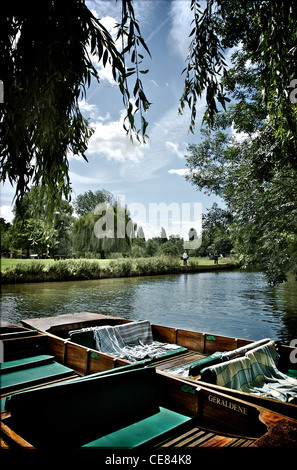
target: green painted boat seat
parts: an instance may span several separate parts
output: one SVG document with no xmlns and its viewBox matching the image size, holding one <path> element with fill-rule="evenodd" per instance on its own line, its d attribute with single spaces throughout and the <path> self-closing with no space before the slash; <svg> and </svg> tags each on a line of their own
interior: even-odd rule
<svg viewBox="0 0 297 470">
<path fill-rule="evenodd" d="M 138 363 L 134 363 L 119 367 L 118 367 L 95 373 L 85 376 L 80 377 L 72 380 L 71 383 L 81 381 L 89 381 L 97 378 L 98 377 L 126 372 L 132 370 L 143 368 L 145 364 L 144 362 L 136 362 Z M 69 385 L 65 383 L 60 385 Z"/>
<path fill-rule="evenodd" d="M 192 420 L 192 418 L 165 408 L 160 407 L 160 411 L 157 413 L 142 420 L 102 437 L 82 446 L 84 448 L 105 448 L 128 449 L 150 444 L 157 439 L 163 437 L 168 433 Z"/>
<path fill-rule="evenodd" d="M 144 363 L 138 362 L 139 363 L 135 363 L 124 366 L 118 367 L 119 368 L 110 369 L 85 376 L 79 377 L 71 380 L 71 383 L 78 381 L 82 381 L 95 379 L 97 377 L 122 372 L 139 368 L 142 368 L 144 365 Z M 4 396 L 1 400 L 1 411 L 5 411 L 5 403 L 6 399 Z M 47 387 L 51 387 L 57 385 L 54 383 L 55 384 L 45 385 Z M 68 382 L 62 382 L 60 385 L 68 384 Z M 34 359 L 32 358 L 26 358 L 27 360 L 30 359 Z M 0 378 L 0 385 L 1 383 L 1 376 Z M 17 362 L 15 361 L 10 361 L 13 362 Z"/>
<path fill-rule="evenodd" d="M 158 377 L 154 367 L 134 368 L 134 369 L 105 374 L 100 376 L 71 381 L 64 383 L 17 393 L 9 397 L 6 401 L 6 408 L 11 414 L 11 428 L 34 446 L 38 448 L 51 448 L 53 444 L 57 447 L 63 448 L 68 447 L 77 448 L 160 413 L 158 390 Z M 152 428 L 152 436 L 156 433 Z M 180 422 L 177 418 L 175 425 Z M 139 445 L 137 440 L 134 445 Z"/>
<path fill-rule="evenodd" d="M 41 384 L 51 380 L 56 380 L 69 377 L 73 375 L 73 370 L 65 366 L 55 362 L 53 356 L 45 355 L 40 355 L 27 358 L 10 361 L 1 364 L 0 370 L 1 370 L 0 378 L 1 392 L 6 393 L 24 388 L 32 387 L 37 384 Z"/>
<path fill-rule="evenodd" d="M 293 378 L 297 378 L 297 370 L 289 369 L 289 370 L 285 372 L 288 376 Z"/>
<path fill-rule="evenodd" d="M 0 340 L 2 340 L 18 338 L 30 336 L 34 336 L 39 334 L 40 333 L 36 330 L 22 330 L 20 331 L 10 331 L 5 333 L 1 333 L 0 336 Z"/>
<path fill-rule="evenodd" d="M 192 362 L 189 369 L 189 375 L 199 375 L 202 369 L 208 366 L 214 365 L 222 361 L 223 352 L 218 351 L 206 357 L 196 361 Z"/>
<path fill-rule="evenodd" d="M 0 364 L 0 374 L 2 375 L 3 374 L 12 372 L 23 369 L 27 369 L 31 367 L 35 367 L 37 365 L 41 365 L 46 364 L 53 361 L 54 360 L 54 356 L 48 355 L 36 355 L 38 356 L 33 356 L 14 360 L 8 361 L 5 362 Z"/>
</svg>

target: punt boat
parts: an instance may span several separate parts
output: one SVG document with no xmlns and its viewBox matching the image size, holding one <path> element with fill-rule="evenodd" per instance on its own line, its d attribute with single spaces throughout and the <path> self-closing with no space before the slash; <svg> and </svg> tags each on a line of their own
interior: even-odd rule
<svg viewBox="0 0 297 470">
<path fill-rule="evenodd" d="M 23 320 L 24 325 L 63 340 L 56 352 L 62 362 L 75 359 L 78 373 L 87 374 L 130 364 L 142 360 L 156 367 L 157 372 L 179 378 L 188 383 L 205 387 L 232 397 L 258 405 L 297 420 L 297 375 L 296 350 L 292 347 L 272 341 L 268 338 L 260 341 L 254 341 L 151 324 L 144 320 L 137 322 L 121 318 L 87 312 Z M 75 345 L 81 345 L 85 349 L 78 356 L 75 352 Z M 121 335 L 121 343 L 115 333 L 125 328 L 129 332 Z M 156 347 L 156 351 L 149 348 L 148 343 Z M 139 347 L 144 344 L 149 349 Z M 137 332 L 128 333 L 135 328 Z M 137 331 L 138 327 L 145 331 Z"/>
<path fill-rule="evenodd" d="M 162 449 L 192 449 L 203 447 L 297 447 L 297 422 L 285 416 L 206 387 L 158 370 L 154 364 L 146 361 L 127 362 L 101 353 L 53 334 L 18 326 L 6 326 L 0 329 L 2 351 L 1 376 L 1 449 L 27 448 L 44 449 L 86 448 L 123 449 L 127 448 Z M 65 334 L 69 324 L 64 316 L 63 330 Z M 119 324 L 119 319 L 111 318 L 108 323 Z M 95 320 L 101 322 L 106 324 L 106 320 L 101 317 Z M 76 322 L 82 315 L 75 315 Z M 175 350 L 177 355 L 184 352 Z M 163 355 L 166 361 L 167 350 Z"/>
</svg>

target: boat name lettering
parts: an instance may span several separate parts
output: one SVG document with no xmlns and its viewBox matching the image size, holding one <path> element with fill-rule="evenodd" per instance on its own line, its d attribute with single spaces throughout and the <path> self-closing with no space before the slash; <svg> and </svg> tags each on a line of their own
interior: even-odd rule
<svg viewBox="0 0 297 470">
<path fill-rule="evenodd" d="M 101 356 L 97 353 L 91 352 L 91 358 L 95 359 L 99 359 L 100 357 Z"/>
<path fill-rule="evenodd" d="M 212 335 L 206 335 L 206 340 L 212 341 L 216 341 L 216 337 Z"/>
<path fill-rule="evenodd" d="M 221 406 L 225 407 L 243 414 L 246 415 L 248 414 L 248 411 L 246 407 L 239 405 L 236 403 L 223 399 L 213 395 L 209 395 L 208 398 L 209 401 L 218 405 Z"/>
<path fill-rule="evenodd" d="M 195 388 L 192 387 L 188 385 L 182 385 L 181 387 L 181 391 L 186 392 L 184 393 L 189 393 L 195 395 Z"/>
</svg>

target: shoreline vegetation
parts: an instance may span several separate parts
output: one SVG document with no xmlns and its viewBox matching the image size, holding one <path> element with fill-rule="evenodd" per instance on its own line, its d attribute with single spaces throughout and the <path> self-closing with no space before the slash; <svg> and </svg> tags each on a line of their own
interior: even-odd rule
<svg viewBox="0 0 297 470">
<path fill-rule="evenodd" d="M 171 274 L 196 273 L 206 271 L 214 271 L 236 269 L 240 267 L 239 263 L 234 260 L 225 258 L 215 265 L 214 261 L 203 258 L 194 258 L 189 260 L 186 267 L 180 259 L 171 257 L 159 256 L 161 257 L 141 258 L 128 258 L 101 260 L 99 259 L 76 259 L 56 260 L 50 259 L 46 260 L 38 259 L 33 260 L 29 259 L 1 259 L 1 284 L 13 284 L 22 283 L 72 281 L 90 280 L 125 277 L 134 277 L 158 275 Z"/>
</svg>

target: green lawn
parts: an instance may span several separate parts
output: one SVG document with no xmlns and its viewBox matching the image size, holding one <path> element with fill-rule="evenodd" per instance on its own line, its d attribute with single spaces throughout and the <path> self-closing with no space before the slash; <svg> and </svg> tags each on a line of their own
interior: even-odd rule
<svg viewBox="0 0 297 470">
<path fill-rule="evenodd" d="M 8 267 L 8 269 L 12 269 L 18 264 L 22 264 L 41 263 L 45 265 L 49 265 L 56 262 L 54 259 L 15 259 L 1 258 L 1 271 L 5 271 Z M 111 260 L 103 260 L 97 259 L 91 260 L 91 259 L 88 261 L 95 261 L 100 262 L 100 264 L 104 265 L 108 264 Z"/>
<path fill-rule="evenodd" d="M 8 269 L 12 269 L 18 264 L 28 264 L 34 262 L 34 263 L 39 262 L 41 262 L 47 265 L 54 262 L 54 260 L 52 259 L 37 260 L 27 259 L 17 259 L 1 258 L 1 271 L 4 271 L 7 267 Z"/>
<path fill-rule="evenodd" d="M 5 268 L 12 269 L 18 264 L 40 263 L 48 265 L 52 263 L 56 263 L 54 259 L 17 259 L 1 258 L 1 271 L 5 271 Z M 208 258 L 191 258 L 190 256 L 188 263 L 189 266 L 193 262 L 200 264 L 198 265 L 205 266 L 212 265 L 214 264 L 213 260 L 209 260 Z M 99 259 L 88 259 L 88 261 L 96 261 L 103 265 L 107 265 L 112 259 L 107 259 L 103 260 Z M 224 259 L 219 261 L 219 264 L 227 263 L 230 260 Z M 181 260 L 181 264 L 183 263 Z"/>
</svg>

